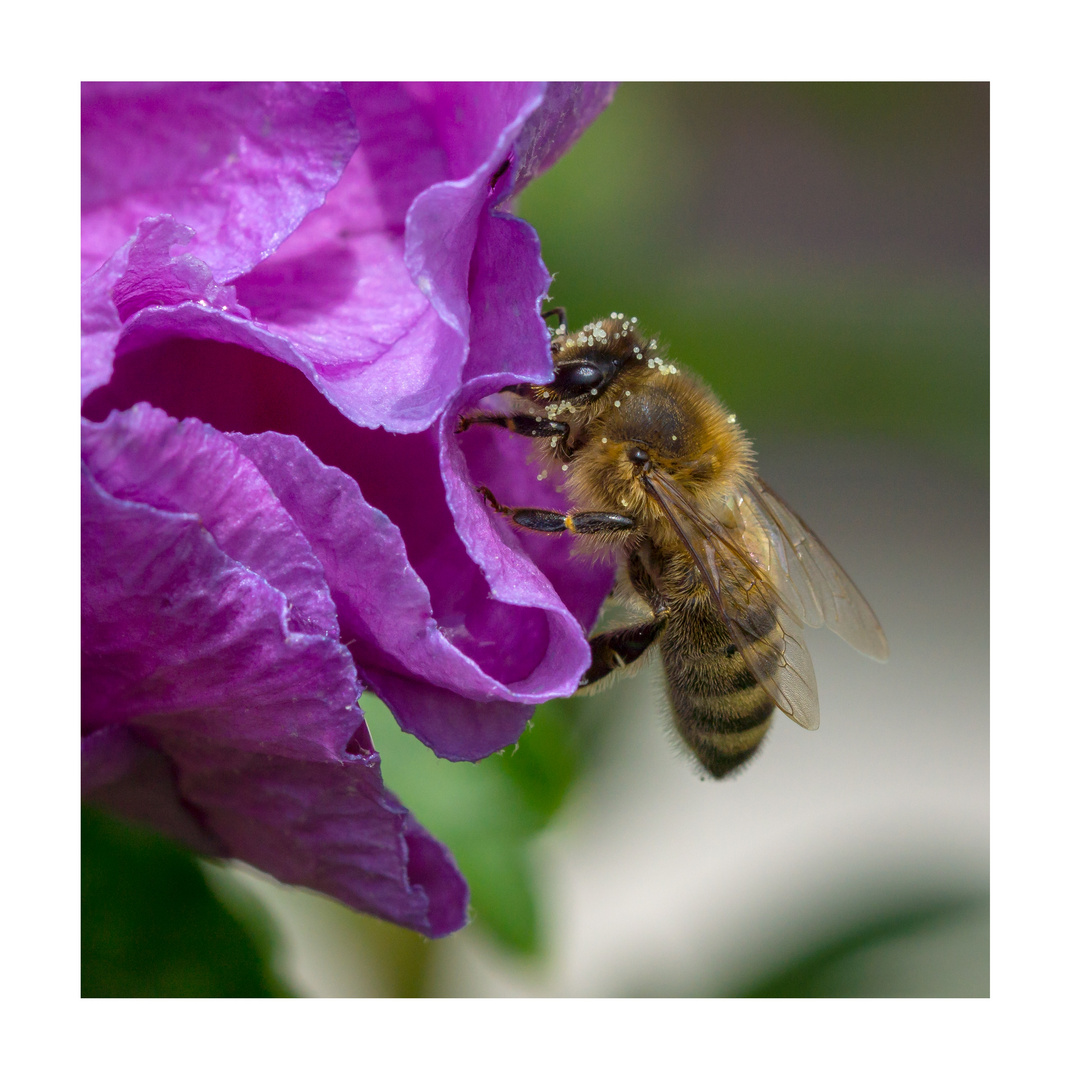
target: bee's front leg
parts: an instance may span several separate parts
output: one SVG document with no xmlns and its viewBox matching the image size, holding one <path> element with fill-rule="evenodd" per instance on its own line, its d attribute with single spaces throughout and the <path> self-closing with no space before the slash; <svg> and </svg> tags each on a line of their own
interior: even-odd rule
<svg viewBox="0 0 1071 1080">
<path fill-rule="evenodd" d="M 585 511 L 566 513 L 540 508 L 511 508 L 500 504 L 489 489 L 481 486 L 477 489 L 494 511 L 508 517 L 519 527 L 543 533 L 558 533 L 567 532 L 578 535 L 590 535 L 633 531 L 636 526 L 635 519 L 626 515 L 597 511 Z"/>
<path fill-rule="evenodd" d="M 537 417 L 522 413 L 509 415 L 482 413 L 477 413 L 459 418 L 455 433 L 462 433 L 474 424 L 491 424 L 503 427 L 514 433 L 533 438 L 550 438 L 555 437 L 564 442 L 569 434 L 569 426 L 565 422 Z"/>
</svg>

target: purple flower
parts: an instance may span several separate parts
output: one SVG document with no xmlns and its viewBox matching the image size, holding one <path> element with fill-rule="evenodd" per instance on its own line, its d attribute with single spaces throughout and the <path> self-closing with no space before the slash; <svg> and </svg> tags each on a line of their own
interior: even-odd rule
<svg viewBox="0 0 1071 1080">
<path fill-rule="evenodd" d="M 612 574 L 574 559 L 560 539 L 517 536 L 490 519 L 474 487 L 483 482 L 519 501 L 553 502 L 519 443 L 476 429 L 459 441 L 453 434 L 458 415 L 504 384 L 548 379 L 551 367 L 541 308 L 549 283 L 534 230 L 499 207 L 559 155 L 610 100 L 609 87 L 524 84 L 417 86 L 125 84 L 83 86 L 82 367 L 83 427 L 83 788 L 88 798 L 214 855 L 233 857 L 434 937 L 464 925 L 468 891 L 449 854 L 386 789 L 357 699 L 367 686 L 389 705 L 398 723 L 446 759 L 475 760 L 517 741 L 536 703 L 572 692 L 590 657 L 585 639 Z"/>
</svg>

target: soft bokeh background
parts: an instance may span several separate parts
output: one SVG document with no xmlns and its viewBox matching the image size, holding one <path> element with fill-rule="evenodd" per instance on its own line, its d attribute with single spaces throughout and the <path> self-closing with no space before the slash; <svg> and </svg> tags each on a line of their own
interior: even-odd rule
<svg viewBox="0 0 1071 1080">
<path fill-rule="evenodd" d="M 91 814 L 83 822 L 83 994 L 142 995 L 988 996 L 989 990 L 989 521 L 988 517 L 989 91 L 985 84 L 629 85 L 570 153 L 523 196 L 517 211 L 536 225 L 571 324 L 622 310 L 669 343 L 671 356 L 702 372 L 755 439 L 762 475 L 817 531 L 871 601 L 890 638 L 890 663 L 877 666 L 824 631 L 809 635 L 822 701 L 822 730 L 809 734 L 780 716 L 761 753 L 737 780 L 705 783 L 667 733 L 655 664 L 597 696 L 543 707 L 517 750 L 474 765 L 442 762 L 397 729 L 380 703 L 363 698 L 389 786 L 453 849 L 473 888 L 475 922 L 452 939 L 431 943 L 245 869 L 201 864 L 161 840 Z"/>
</svg>

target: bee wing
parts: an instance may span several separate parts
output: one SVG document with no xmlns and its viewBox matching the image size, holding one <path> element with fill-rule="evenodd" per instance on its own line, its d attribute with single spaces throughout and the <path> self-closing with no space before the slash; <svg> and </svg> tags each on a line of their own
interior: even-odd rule
<svg viewBox="0 0 1071 1080">
<path fill-rule="evenodd" d="M 825 625 L 858 651 L 882 661 L 888 658 L 888 645 L 883 631 L 872 609 L 847 574 L 807 525 L 760 479 L 756 479 L 745 486 L 740 507 L 744 520 L 753 519 L 753 528 L 770 539 L 771 558 L 764 566 L 785 606 L 810 626 Z"/>
<path fill-rule="evenodd" d="M 645 476 L 645 486 L 658 502 L 697 565 L 723 617 L 733 641 L 758 684 L 769 694 L 779 709 L 803 727 L 812 730 L 819 726 L 820 715 L 813 664 L 802 636 L 802 628 L 796 615 L 785 604 L 761 562 L 762 552 L 751 553 L 751 547 L 762 547 L 760 534 L 730 529 L 714 518 L 703 517 L 670 479 L 654 470 Z M 771 538 L 764 555 L 770 565 L 770 546 L 776 548 L 780 533 Z"/>
</svg>

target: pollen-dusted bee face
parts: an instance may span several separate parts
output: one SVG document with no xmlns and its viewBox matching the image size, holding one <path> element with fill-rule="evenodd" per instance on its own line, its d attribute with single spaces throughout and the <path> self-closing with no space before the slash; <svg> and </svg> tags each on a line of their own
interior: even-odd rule
<svg viewBox="0 0 1071 1080">
<path fill-rule="evenodd" d="M 746 437 L 705 386 L 663 356 L 657 340 L 648 340 L 638 331 L 635 320 L 613 313 L 610 318 L 594 322 L 571 334 L 556 334 L 551 343 L 556 375 L 549 385 L 531 388 L 528 398 L 543 405 L 547 419 L 566 422 L 570 438 L 557 440 L 551 448 L 563 462 L 590 444 L 591 489 L 582 489 L 585 470 L 572 466 L 574 495 L 590 496 L 600 481 L 610 485 L 608 491 L 616 501 L 639 505 L 651 500 L 621 491 L 622 477 L 657 468 L 667 472 L 686 485 L 738 482 L 750 469 L 751 453 Z M 636 449 L 644 451 L 651 460 L 636 464 L 636 471 L 623 470 Z"/>
<path fill-rule="evenodd" d="M 607 329 L 608 319 L 601 324 L 591 324 L 575 334 L 566 334 L 560 330 L 551 340 L 551 351 L 554 362 L 554 378 L 549 384 L 512 386 L 505 389 L 527 399 L 555 403 L 582 403 L 591 398 L 598 398 L 611 384 L 618 374 L 627 355 L 619 346 L 625 326 Z M 611 341 L 619 347 L 611 349 L 606 346 Z"/>
</svg>

